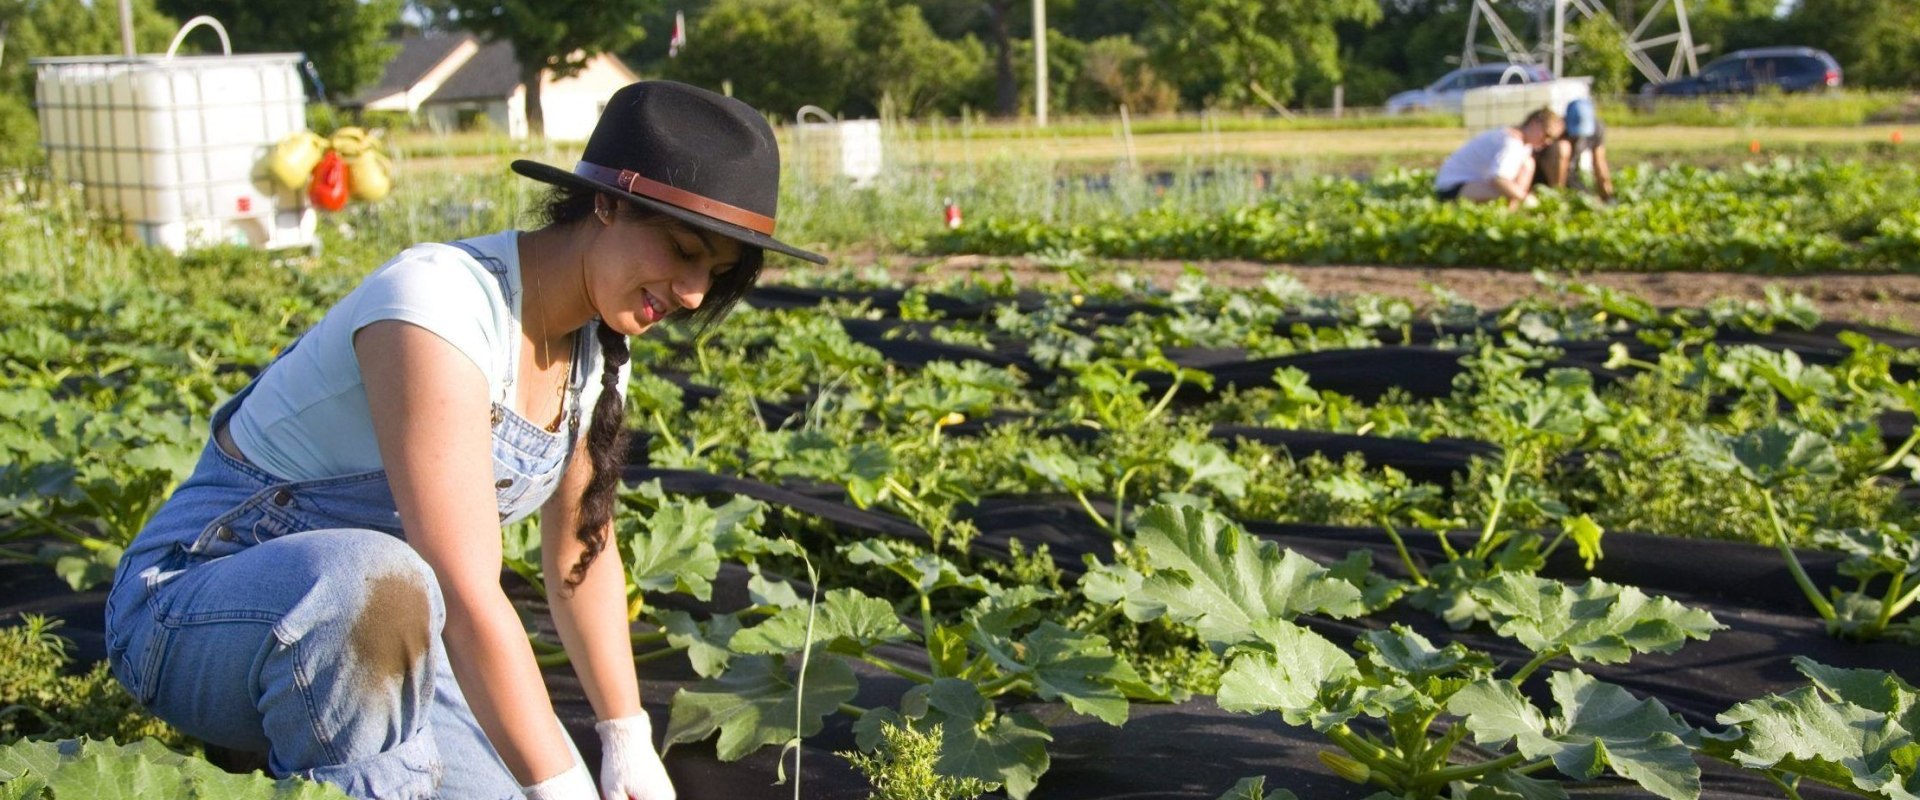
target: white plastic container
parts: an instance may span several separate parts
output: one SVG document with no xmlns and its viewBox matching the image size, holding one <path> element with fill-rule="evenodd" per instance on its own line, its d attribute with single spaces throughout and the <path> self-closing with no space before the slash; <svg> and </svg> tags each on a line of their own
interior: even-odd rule
<svg viewBox="0 0 1920 800">
<path fill-rule="evenodd" d="M 855 187 L 868 187 L 882 172 L 884 165 L 881 123 L 877 120 L 857 120 L 837 121 L 815 106 L 802 108 L 793 134 L 800 165 L 800 174 L 820 179 L 849 179 Z M 825 121 L 807 122 L 809 115 Z"/>
<path fill-rule="evenodd" d="M 93 56 L 32 59 L 37 74 L 36 106 L 51 170 L 55 179 L 82 184 L 90 206 L 121 221 L 132 238 L 177 252 L 211 244 L 234 243 L 272 249 L 313 246 L 317 219 L 301 193 L 278 188 L 254 171 L 270 148 L 283 137 L 305 128 L 304 93 L 297 70 L 299 54 L 278 54 L 174 57 L 169 56 Z"/>
<path fill-rule="evenodd" d="M 1462 110 L 1465 127 L 1475 131 L 1519 124 L 1531 111 L 1550 106 L 1556 113 L 1564 115 L 1567 105 L 1574 100 L 1590 96 L 1592 77 L 1573 77 L 1541 82 L 1495 86 L 1469 90 L 1464 93 Z"/>
</svg>

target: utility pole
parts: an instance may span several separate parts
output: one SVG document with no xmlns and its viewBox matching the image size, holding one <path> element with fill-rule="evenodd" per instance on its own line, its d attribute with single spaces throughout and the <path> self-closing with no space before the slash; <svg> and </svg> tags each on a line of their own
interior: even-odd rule
<svg viewBox="0 0 1920 800">
<path fill-rule="evenodd" d="M 1552 62 L 1552 77 L 1558 79 L 1564 76 L 1565 30 L 1565 10 L 1568 0 L 1553 0 L 1554 4 L 1553 11 Z"/>
<path fill-rule="evenodd" d="M 1033 0 L 1033 31 L 1035 74 L 1035 94 L 1036 122 L 1038 126 L 1044 128 L 1048 123 L 1048 87 L 1047 30 L 1045 0 Z"/>
<path fill-rule="evenodd" d="M 118 6 L 119 10 L 121 39 L 124 57 L 133 58 L 136 54 L 132 17 L 131 0 L 119 0 Z"/>
</svg>

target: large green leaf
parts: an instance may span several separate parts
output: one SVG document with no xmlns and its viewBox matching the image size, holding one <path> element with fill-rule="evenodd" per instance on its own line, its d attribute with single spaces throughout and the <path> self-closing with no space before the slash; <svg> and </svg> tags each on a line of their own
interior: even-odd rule
<svg viewBox="0 0 1920 800">
<path fill-rule="evenodd" d="M 1142 583 L 1142 591 L 1150 600 L 1165 605 L 1172 619 L 1193 625 L 1207 641 L 1230 645 L 1256 638 L 1256 626 L 1270 620 L 1289 620 L 1301 614 L 1317 613 L 1337 617 L 1355 616 L 1364 612 L 1360 591 L 1347 582 L 1331 578 L 1325 568 L 1296 553 L 1248 536 L 1224 516 L 1187 507 L 1156 505 L 1137 518 L 1137 543 L 1145 549 L 1156 572 Z"/>
<path fill-rule="evenodd" d="M 1053 740 L 1049 731 L 1037 720 L 1024 713 L 998 713 L 970 682 L 954 679 L 937 679 L 923 696 L 926 707 L 924 719 L 940 726 L 942 743 L 936 769 L 941 775 L 962 778 L 970 777 L 1004 785 L 1009 795 L 1017 800 L 1027 797 L 1051 763 L 1045 744 Z"/>
<path fill-rule="evenodd" d="M 882 643 L 909 639 L 913 634 L 899 620 L 892 606 L 884 600 L 869 597 L 854 589 L 837 589 L 828 592 L 815 609 L 803 607 L 784 608 L 767 620 L 733 635 L 729 646 L 736 653 L 760 655 L 781 655 L 800 651 L 808 646 L 807 627 L 811 615 L 813 627 L 812 643 L 826 643 L 833 651 L 856 655 Z"/>
<path fill-rule="evenodd" d="M 716 615 L 703 623 L 695 621 L 691 615 L 682 611 L 657 613 L 657 618 L 666 633 L 669 645 L 685 648 L 688 657 L 697 674 L 703 677 L 712 677 L 724 672 L 733 654 L 730 645 L 732 638 L 741 628 L 738 618 L 733 615 Z"/>
<path fill-rule="evenodd" d="M 666 503 L 645 517 L 619 515 L 616 527 L 620 540 L 627 544 L 631 554 L 627 569 L 632 582 L 644 591 L 688 593 L 702 600 L 711 599 L 711 583 L 719 571 L 720 559 L 714 543 L 722 518 L 703 502 Z"/>
<path fill-rule="evenodd" d="M 1320 731 L 1352 717 L 1351 709 L 1332 709 L 1322 700 L 1359 676 L 1353 658 L 1336 645 L 1306 628 L 1282 621 L 1274 621 L 1262 626 L 1262 637 L 1272 650 L 1250 649 L 1233 658 L 1228 670 L 1222 675 L 1217 700 L 1221 708 L 1237 712 L 1279 711 L 1290 725 L 1313 725 Z"/>
<path fill-rule="evenodd" d="M 1213 487 L 1223 498 L 1236 499 L 1244 497 L 1250 474 L 1247 469 L 1232 461 L 1226 450 L 1218 444 L 1210 442 L 1196 444 L 1190 441 L 1180 441 L 1167 450 L 1167 457 L 1170 462 L 1188 475 L 1188 485 L 1204 485 Z"/>
<path fill-rule="evenodd" d="M 1476 584 L 1471 593 L 1493 617 L 1496 630 L 1539 653 L 1563 651 L 1581 662 L 1624 663 L 1635 653 L 1673 653 L 1689 639 L 1706 640 L 1712 631 L 1724 629 L 1709 613 L 1682 605 L 1668 598 L 1650 596 L 1631 586 L 1616 586 L 1594 578 L 1576 588 L 1557 581 L 1526 574 L 1504 573 Z"/>
<path fill-rule="evenodd" d="M 1147 596 L 1142 590 L 1146 576 L 1130 566 L 1118 563 L 1110 564 L 1101 562 L 1090 553 L 1082 557 L 1087 567 L 1077 586 L 1089 601 L 1101 606 L 1118 605 L 1126 617 L 1133 622 L 1147 622 L 1160 617 L 1166 613 L 1165 605 Z"/>
<path fill-rule="evenodd" d="M 1416 681 L 1466 670 L 1491 669 L 1491 659 L 1483 653 L 1469 650 L 1460 643 L 1451 643 L 1443 648 L 1435 648 L 1428 639 L 1402 625 L 1394 625 L 1390 629 L 1369 631 L 1357 643 L 1375 667 L 1405 676 Z"/>
<path fill-rule="evenodd" d="M 1849 703 L 1830 701 L 1812 686 L 1744 702 L 1717 717 L 1718 722 L 1736 727 L 1707 742 L 1709 749 L 1718 749 L 1717 742 L 1726 746 L 1732 759 L 1749 768 L 1774 769 L 1799 774 L 1839 786 L 1861 789 L 1874 796 L 1908 800 L 1916 798 L 1915 744 L 1911 733 L 1886 714 Z"/>
<path fill-rule="evenodd" d="M 1892 718 L 1910 733 L 1920 730 L 1920 691 L 1895 674 L 1879 670 L 1838 668 L 1823 665 L 1803 656 L 1794 656 L 1792 661 L 1797 670 L 1807 677 L 1830 698 L 1884 714 Z"/>
<path fill-rule="evenodd" d="M 984 632 L 976 632 L 972 640 L 1008 674 L 1026 676 L 1040 697 L 1047 700 L 1063 700 L 1076 711 L 1096 717 L 1112 725 L 1122 725 L 1128 717 L 1128 701 L 1119 687 L 1140 682 L 1140 677 L 1128 663 L 1115 655 L 1105 637 L 1070 630 L 1048 620 L 1041 624 L 1016 643 Z"/>
<path fill-rule="evenodd" d="M 1620 687 L 1598 682 L 1578 671 L 1553 674 L 1549 682 L 1560 712 L 1550 721 L 1508 681 L 1484 679 L 1460 690 L 1448 703 L 1448 711 L 1461 716 L 1477 744 L 1499 748 L 1510 740 L 1526 758 L 1550 758 L 1561 773 L 1580 780 L 1594 779 L 1607 769 L 1668 800 L 1694 800 L 1700 794 L 1699 769 L 1682 738 L 1689 730 L 1655 700 L 1637 700 Z"/>
<path fill-rule="evenodd" d="M 928 594 L 941 589 L 960 587 L 982 592 L 992 591 L 991 585 L 981 576 L 964 574 L 957 566 L 936 554 L 928 553 L 909 555 L 886 541 L 875 539 L 866 539 L 842 546 L 838 551 L 853 564 L 883 566 L 907 581 L 917 593 Z"/>
<path fill-rule="evenodd" d="M 1464 718 L 1463 723 L 1478 745 L 1500 749 L 1511 741 L 1518 741 L 1522 753 L 1537 753 L 1548 749 L 1547 718 L 1508 681 L 1486 678 L 1461 689 L 1448 700 L 1447 711 Z"/>
<path fill-rule="evenodd" d="M 670 721 L 666 737 L 667 746 L 703 740 L 718 731 L 717 754 L 722 761 L 736 760 L 764 745 L 782 743 L 819 732 L 826 717 L 857 695 L 857 681 L 850 667 L 841 659 L 816 653 L 807 666 L 804 700 L 798 700 L 802 728 L 796 733 L 796 690 L 792 678 L 793 674 L 780 659 L 767 656 L 735 658 L 725 675 L 701 681 L 693 687 L 679 690 L 672 699 Z"/>
<path fill-rule="evenodd" d="M 1013 631 L 1031 624 L 1041 618 L 1041 611 L 1034 606 L 1057 595 L 1051 589 L 1030 585 L 1022 585 L 1011 588 L 1002 588 L 992 584 L 986 584 L 991 593 L 980 599 L 965 615 L 965 624 L 973 630 L 1002 637 L 1010 636 Z"/>
<path fill-rule="evenodd" d="M 1703 426 L 1689 428 L 1686 449 L 1691 457 L 1708 467 L 1735 474 L 1752 483 L 1770 488 L 1797 477 L 1831 480 L 1838 476 L 1840 469 L 1832 444 L 1822 436 L 1781 421 L 1774 421 L 1765 426 L 1734 436 L 1722 434 Z"/>
<path fill-rule="evenodd" d="M 39 797 L 39 791 L 26 792 L 41 784 L 55 799 L 82 798 L 89 800 L 153 800 L 157 798 L 192 798 L 208 800 L 344 800 L 348 796 L 331 785 L 293 778 L 275 780 L 257 773 L 232 775 L 203 760 L 180 755 L 149 739 L 122 746 L 109 741 L 67 740 L 56 742 L 21 740 L 0 748 L 0 772 L 17 776 L 0 789 L 0 796 L 17 791 L 20 798 Z"/>
<path fill-rule="evenodd" d="M 1578 670 L 1553 674 L 1548 681 L 1561 713 L 1555 720 L 1557 750 L 1549 754 L 1560 772 L 1583 780 L 1598 777 L 1604 767 L 1668 800 L 1693 800 L 1701 795 L 1700 771 L 1682 737 L 1691 731 L 1655 699 L 1637 700 L 1621 687 L 1598 682 Z"/>
</svg>

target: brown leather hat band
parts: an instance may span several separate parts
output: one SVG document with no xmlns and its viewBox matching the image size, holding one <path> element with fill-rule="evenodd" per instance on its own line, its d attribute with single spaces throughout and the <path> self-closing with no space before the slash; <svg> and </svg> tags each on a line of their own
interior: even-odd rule
<svg viewBox="0 0 1920 800">
<path fill-rule="evenodd" d="M 650 179 L 630 170 L 621 170 L 581 161 L 574 167 L 574 174 L 602 183 L 612 185 L 630 193 L 663 202 L 692 211 L 763 234 L 772 235 L 775 229 L 775 219 Z"/>
</svg>

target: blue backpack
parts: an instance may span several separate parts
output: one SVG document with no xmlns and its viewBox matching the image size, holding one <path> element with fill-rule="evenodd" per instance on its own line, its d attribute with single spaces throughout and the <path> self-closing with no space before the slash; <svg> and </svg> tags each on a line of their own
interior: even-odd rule
<svg viewBox="0 0 1920 800">
<path fill-rule="evenodd" d="M 1592 100 L 1588 98 L 1580 98 L 1569 102 L 1564 116 L 1567 135 L 1571 137 L 1590 137 L 1596 134 L 1597 118 Z"/>
</svg>

